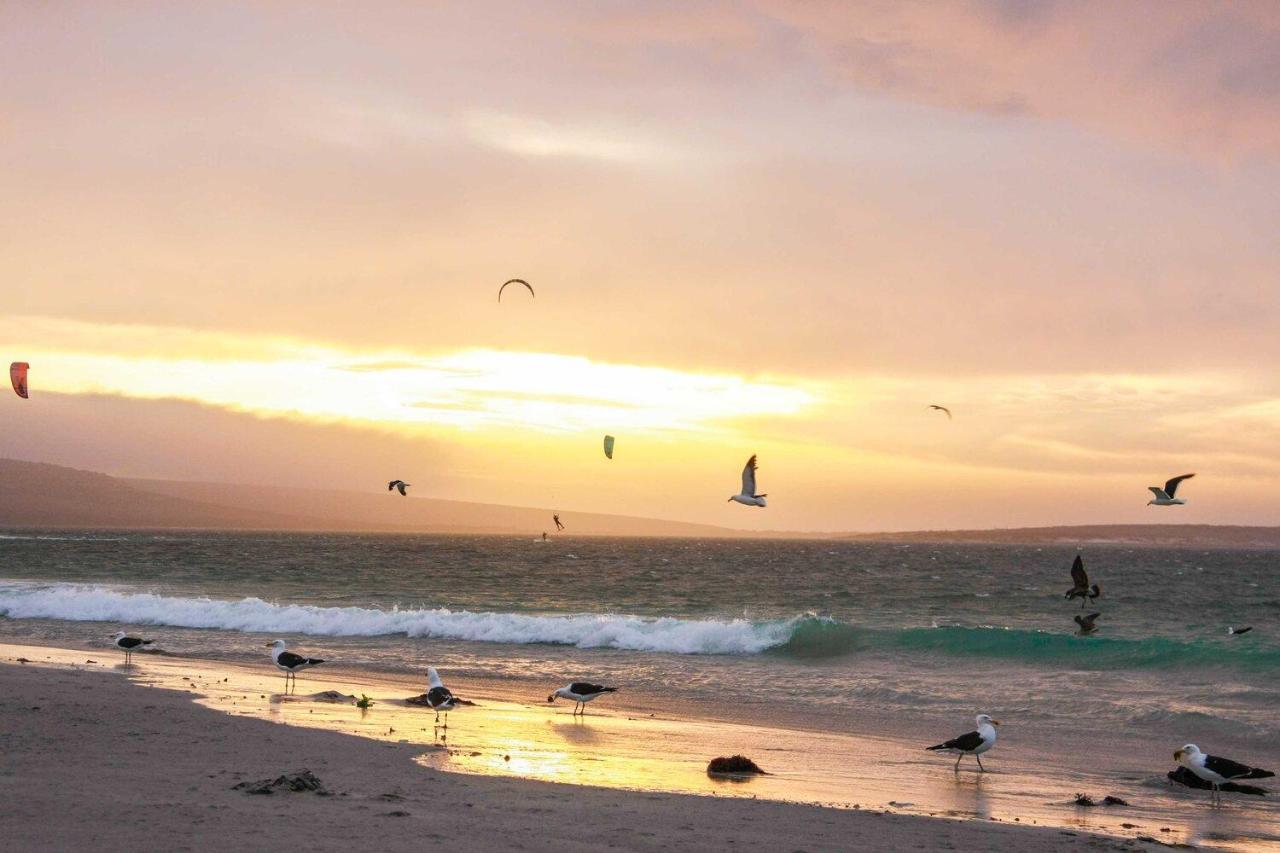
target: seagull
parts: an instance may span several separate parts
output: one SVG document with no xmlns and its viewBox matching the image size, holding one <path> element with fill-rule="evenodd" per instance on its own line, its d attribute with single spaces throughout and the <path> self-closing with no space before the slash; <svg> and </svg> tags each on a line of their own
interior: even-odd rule
<svg viewBox="0 0 1280 853">
<path fill-rule="evenodd" d="M 116 633 L 112 638 L 115 646 L 121 649 L 125 655 L 125 666 L 131 665 L 131 654 L 139 647 L 152 644 L 153 640 L 130 636 L 121 631 Z"/>
<path fill-rule="evenodd" d="M 272 658 L 276 666 L 285 672 L 286 688 L 287 693 L 290 678 L 292 675 L 296 691 L 296 673 L 300 670 L 324 663 L 324 659 L 312 658 L 307 658 L 285 650 L 287 646 L 283 640 L 277 640 L 267 646 L 272 650 Z"/>
<path fill-rule="evenodd" d="M 765 499 L 768 494 L 755 494 L 756 482 L 757 456 L 753 454 L 747 462 L 742 473 L 742 490 L 740 494 L 731 496 L 728 500 L 750 506 L 763 507 L 767 506 Z"/>
<path fill-rule="evenodd" d="M 575 701 L 574 715 L 578 714 L 580 709 L 583 716 L 585 716 L 585 705 L 602 694 L 616 692 L 618 688 L 583 682 L 575 682 L 556 690 L 548 697 L 548 703 L 553 703 L 557 697 Z"/>
<path fill-rule="evenodd" d="M 1246 626 L 1242 627 L 1227 627 L 1227 634 L 1233 636 L 1241 635 L 1249 632 L 1252 630 L 1252 626 Z"/>
<path fill-rule="evenodd" d="M 396 488 L 402 496 L 407 496 L 407 488 L 412 485 L 397 478 L 396 480 L 390 481 L 388 485 L 388 492 Z"/>
<path fill-rule="evenodd" d="M 427 667 L 429 689 L 425 696 L 427 706 L 436 712 L 435 721 L 439 724 L 441 711 L 445 714 L 445 720 L 442 727 L 447 729 L 447 714 L 457 706 L 458 701 L 447 687 L 443 685 L 437 671 L 434 667 Z"/>
<path fill-rule="evenodd" d="M 940 405 L 934 404 L 930 404 L 929 408 L 933 410 L 940 411 L 946 414 L 949 420 L 953 419 L 952 418 L 952 414 L 949 408 Z"/>
<path fill-rule="evenodd" d="M 1082 557 L 1077 553 L 1071 569 L 1073 587 L 1066 592 L 1064 598 L 1071 599 L 1079 597 L 1081 601 L 1081 609 L 1083 609 L 1087 600 L 1095 599 L 1100 596 L 1100 587 L 1097 583 L 1090 586 L 1088 576 L 1084 568 Z"/>
<path fill-rule="evenodd" d="M 954 769 L 958 770 L 961 759 L 967 754 L 973 754 L 978 763 L 981 772 L 986 772 L 978 756 L 994 747 L 997 737 L 995 726 L 1000 725 L 987 714 L 980 714 L 975 717 L 976 730 L 931 747 L 926 748 L 933 751 L 957 752 L 958 756 Z"/>
<path fill-rule="evenodd" d="M 1096 620 L 1102 613 L 1096 612 L 1086 616 L 1076 615 L 1073 620 L 1080 626 L 1079 634 L 1084 635 L 1094 633 L 1097 629 Z"/>
<path fill-rule="evenodd" d="M 1187 500 L 1175 497 L 1178 486 L 1184 480 L 1194 477 L 1194 473 L 1182 475 L 1169 479 L 1162 488 L 1153 486 L 1148 488 L 1155 497 L 1147 504 L 1161 506 L 1184 505 Z"/>
<path fill-rule="evenodd" d="M 506 286 L 514 283 L 522 285 L 529 290 L 531 296 L 536 297 L 534 290 L 528 282 L 522 279 L 515 278 L 505 281 L 500 287 L 498 295 L 498 301 L 501 302 L 502 293 Z"/>
<path fill-rule="evenodd" d="M 1257 779 L 1275 777 L 1274 772 L 1246 766 L 1229 759 L 1205 754 L 1194 744 L 1187 744 L 1174 752 L 1174 759 L 1198 777 L 1212 785 L 1211 796 L 1212 800 L 1220 800 L 1220 786 L 1229 781 L 1243 779 Z"/>
</svg>

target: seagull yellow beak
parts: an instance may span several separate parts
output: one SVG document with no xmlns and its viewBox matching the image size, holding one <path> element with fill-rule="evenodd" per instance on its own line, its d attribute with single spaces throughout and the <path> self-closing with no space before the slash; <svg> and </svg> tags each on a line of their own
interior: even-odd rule
<svg viewBox="0 0 1280 853">
<path fill-rule="evenodd" d="M 1173 754 L 1175 761 L 1180 761 L 1184 754 L 1184 750 L 1178 748 Z"/>
<path fill-rule="evenodd" d="M 1000 721 L 996 720 L 991 720 L 991 724 L 994 726 L 998 726 L 1001 724 Z"/>
</svg>

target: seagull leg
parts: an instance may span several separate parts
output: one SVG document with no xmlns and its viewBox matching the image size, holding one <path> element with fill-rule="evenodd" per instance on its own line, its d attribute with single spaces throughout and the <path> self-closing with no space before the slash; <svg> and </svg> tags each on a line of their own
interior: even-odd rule
<svg viewBox="0 0 1280 853">
<path fill-rule="evenodd" d="M 985 769 L 982 764 L 979 755 L 975 754 L 975 758 L 979 766 L 981 772 L 985 772 Z"/>
<path fill-rule="evenodd" d="M 953 768 L 954 771 L 958 772 L 960 762 L 963 757 L 964 753 L 960 752 L 957 756 L 957 759 Z"/>
</svg>

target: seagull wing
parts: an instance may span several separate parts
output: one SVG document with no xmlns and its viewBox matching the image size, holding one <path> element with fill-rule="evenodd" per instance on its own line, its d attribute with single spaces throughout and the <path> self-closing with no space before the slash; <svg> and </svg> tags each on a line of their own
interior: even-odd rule
<svg viewBox="0 0 1280 853">
<path fill-rule="evenodd" d="M 747 462 L 742 473 L 742 494 L 749 496 L 755 496 L 756 484 L 757 456 L 754 453 Z"/>
<path fill-rule="evenodd" d="M 1165 483 L 1164 491 L 1169 498 L 1173 498 L 1180 483 L 1184 480 L 1192 478 L 1196 475 L 1192 473 L 1173 477 Z"/>
<path fill-rule="evenodd" d="M 1228 779 L 1247 779 L 1266 778 L 1274 776 L 1273 772 L 1250 767 L 1222 757 L 1207 755 L 1204 762 L 1205 768 Z"/>
<path fill-rule="evenodd" d="M 1149 491 L 1151 491 L 1156 499 L 1169 499 L 1171 496 L 1162 489 L 1158 487 L 1148 487 Z"/>
<path fill-rule="evenodd" d="M 292 652 L 284 651 L 276 658 L 276 662 L 281 666 L 288 668 L 293 668 L 299 665 L 307 662 L 307 659 Z"/>
<path fill-rule="evenodd" d="M 394 480 L 389 482 L 388 487 L 388 491 L 393 490 L 397 485 L 397 484 L 401 482 L 400 480 Z"/>
<path fill-rule="evenodd" d="M 954 749 L 968 752 L 977 749 L 984 741 L 982 735 L 976 731 L 970 732 L 937 745 L 926 748 L 932 750 L 937 750 Z"/>
<path fill-rule="evenodd" d="M 949 408 L 940 405 L 932 404 L 930 406 L 931 409 L 943 412 L 946 414 L 949 420 L 952 419 L 952 414 Z"/>
<path fill-rule="evenodd" d="M 574 682 L 569 685 L 570 691 L 581 696 L 585 696 L 599 693 L 604 691 L 603 685 L 581 682 Z"/>
<path fill-rule="evenodd" d="M 1071 568 L 1071 574 L 1073 582 L 1076 588 L 1087 590 L 1089 586 L 1088 577 L 1084 567 L 1081 555 L 1077 554 Z"/>
<path fill-rule="evenodd" d="M 397 482 L 396 486 L 399 492 L 403 496 L 407 496 L 406 487 L 407 489 L 408 484 L 401 482 Z"/>
</svg>

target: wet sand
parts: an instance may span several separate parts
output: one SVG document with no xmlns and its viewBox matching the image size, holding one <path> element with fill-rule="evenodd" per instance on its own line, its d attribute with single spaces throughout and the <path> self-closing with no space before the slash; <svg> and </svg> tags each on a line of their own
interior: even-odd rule
<svg viewBox="0 0 1280 853">
<path fill-rule="evenodd" d="M 622 693 L 594 703 L 585 720 L 573 720 L 566 705 L 548 706 L 527 687 L 447 680 L 456 693 L 479 703 L 451 713 L 447 730 L 434 728 L 432 713 L 401 701 L 425 688 L 405 678 L 321 668 L 301 674 L 296 697 L 280 696 L 282 678 L 268 667 L 139 654 L 127 672 L 117 651 L 0 646 L 0 710 L 5 758 L 0 793 L 14 807 L 0 812 L 0 837 L 28 839 L 28 848 L 108 847 L 242 849 L 303 845 L 324 850 L 356 844 L 394 850 L 440 843 L 463 849 L 732 849 L 739 845 L 784 850 L 862 849 L 1063 850 L 1085 845 L 1132 849 L 1157 846 L 1137 837 L 1231 849 L 1280 848 L 1273 838 L 1259 837 L 1256 815 L 1231 807 L 1209 811 L 1196 791 L 1158 791 L 1141 778 L 1127 784 L 1098 779 L 1087 789 L 1098 798 L 1112 792 L 1138 805 L 1130 809 L 1082 809 L 1069 804 L 1080 777 L 1054 788 L 1038 765 L 1013 751 L 991 753 L 990 773 L 951 772 L 950 761 L 898 740 L 687 718 L 628 705 Z M 338 795 L 286 794 L 250 797 L 231 786 L 306 767 Z M 750 754 L 772 775 L 739 782 L 709 779 L 703 770 L 709 757 L 737 752 Z M 315 700 L 312 694 L 327 690 L 371 696 L 371 709 Z"/>
</svg>

